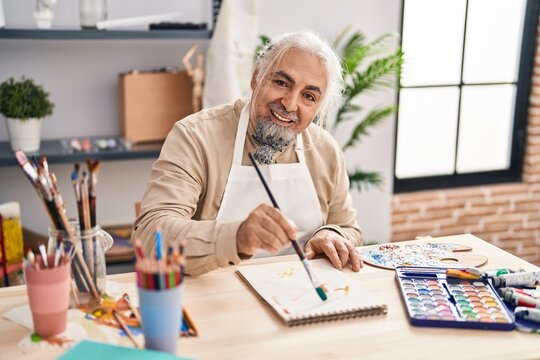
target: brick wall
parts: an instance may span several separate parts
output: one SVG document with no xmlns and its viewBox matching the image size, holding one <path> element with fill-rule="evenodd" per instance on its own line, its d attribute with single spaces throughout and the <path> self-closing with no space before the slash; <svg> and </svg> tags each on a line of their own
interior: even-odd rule
<svg viewBox="0 0 540 360">
<path fill-rule="evenodd" d="M 522 182 L 475 187 L 396 194 L 392 202 L 392 241 L 409 240 L 421 235 L 441 236 L 465 233 L 471 233 L 530 262 L 540 265 L 540 27 L 539 27 L 528 118 L 526 149 Z"/>
</svg>

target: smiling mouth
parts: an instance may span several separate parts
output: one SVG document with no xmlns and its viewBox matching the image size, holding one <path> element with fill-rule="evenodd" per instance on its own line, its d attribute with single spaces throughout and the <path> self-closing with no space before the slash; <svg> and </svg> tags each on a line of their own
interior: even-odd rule
<svg viewBox="0 0 540 360">
<path fill-rule="evenodd" d="M 275 119 L 279 120 L 278 124 L 283 123 L 289 124 L 293 124 L 295 122 L 292 120 L 282 116 L 276 112 L 272 110 L 270 110 L 270 111 L 272 115 Z"/>
</svg>

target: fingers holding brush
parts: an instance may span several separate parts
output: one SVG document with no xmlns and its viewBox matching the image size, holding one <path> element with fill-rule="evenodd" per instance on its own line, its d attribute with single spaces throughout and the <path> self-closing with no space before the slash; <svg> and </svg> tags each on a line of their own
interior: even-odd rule
<svg viewBox="0 0 540 360">
<path fill-rule="evenodd" d="M 262 249 L 274 253 L 286 247 L 290 246 L 290 239 L 296 239 L 296 229 L 283 215 L 280 211 L 266 204 L 261 204 L 255 210 L 250 213 L 245 221 L 240 226 L 237 233 L 237 249 L 240 254 L 253 255 L 257 250 Z"/>
</svg>

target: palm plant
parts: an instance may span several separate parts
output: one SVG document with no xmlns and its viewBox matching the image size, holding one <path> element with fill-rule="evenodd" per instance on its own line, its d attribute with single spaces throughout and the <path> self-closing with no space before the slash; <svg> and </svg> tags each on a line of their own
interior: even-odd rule
<svg viewBox="0 0 540 360">
<path fill-rule="evenodd" d="M 334 130 L 344 122 L 358 119 L 351 115 L 367 110 L 366 114 L 356 122 L 349 137 L 342 147 L 343 151 L 353 147 L 359 143 L 361 138 L 369 134 L 369 130 L 397 111 L 397 105 L 382 106 L 371 109 L 365 109 L 355 101 L 359 95 L 386 88 L 392 89 L 396 87 L 401 71 L 403 60 L 403 54 L 400 47 L 392 51 L 389 46 L 389 42 L 394 39 L 396 35 L 388 33 L 383 35 L 371 42 L 367 43 L 364 35 L 358 31 L 353 32 L 345 41 L 351 27 L 346 27 L 335 40 L 334 45 L 342 57 L 344 71 L 345 89 L 343 95 L 343 101 L 337 112 L 335 121 L 333 125 Z M 373 186 L 380 187 L 383 182 L 382 176 L 377 172 L 368 172 L 358 168 L 349 173 L 350 186 L 362 190 Z"/>
</svg>

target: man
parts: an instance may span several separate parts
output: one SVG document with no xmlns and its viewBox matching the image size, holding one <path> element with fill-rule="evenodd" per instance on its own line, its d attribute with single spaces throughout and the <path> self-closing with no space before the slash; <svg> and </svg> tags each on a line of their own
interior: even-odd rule
<svg viewBox="0 0 540 360">
<path fill-rule="evenodd" d="M 294 253 L 289 239 L 297 239 L 304 248 L 308 260 L 318 254 L 325 255 L 338 270 L 348 266 L 357 272 L 363 265 L 355 247 L 361 245 L 362 238 L 349 192 L 349 184 L 342 153 L 333 138 L 312 121 L 317 117 L 322 117 L 340 96 L 343 83 L 339 58 L 327 43 L 311 32 L 305 31 L 282 35 L 263 52 L 257 61 L 251 83 L 253 93 L 250 101 L 238 100 L 234 103 L 198 112 L 176 123 L 166 139 L 159 158 L 154 164 L 148 186 L 142 200 L 142 210 L 134 225 L 133 239 L 142 239 L 144 252 L 148 255 L 152 251 L 155 228 L 161 227 L 165 241 L 183 240 L 185 244 L 187 274 L 198 275 L 225 266 L 238 264 L 240 259 L 270 254 Z M 253 153 L 281 210 L 274 209 L 248 157 L 248 152 Z"/>
</svg>

